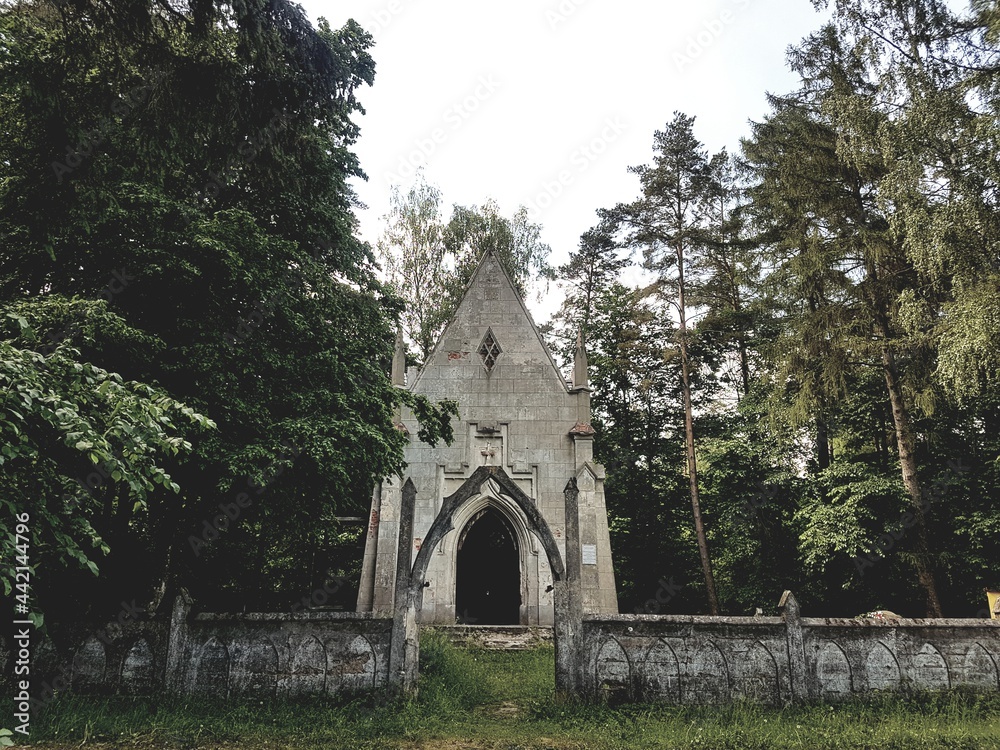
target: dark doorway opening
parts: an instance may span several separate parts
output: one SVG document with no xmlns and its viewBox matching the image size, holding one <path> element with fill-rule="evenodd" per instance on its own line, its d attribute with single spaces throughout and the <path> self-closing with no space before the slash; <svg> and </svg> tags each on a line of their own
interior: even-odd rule
<svg viewBox="0 0 1000 750">
<path fill-rule="evenodd" d="M 456 619 L 459 624 L 482 624 L 497 625 L 520 624 L 520 561 L 514 532 L 499 512 L 490 507 L 482 511 L 467 524 L 459 540 L 456 564 Z"/>
</svg>

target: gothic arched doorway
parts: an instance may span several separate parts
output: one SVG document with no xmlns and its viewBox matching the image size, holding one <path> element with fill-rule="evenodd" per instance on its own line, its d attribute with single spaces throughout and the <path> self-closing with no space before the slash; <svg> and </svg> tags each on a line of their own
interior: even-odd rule
<svg viewBox="0 0 1000 750">
<path fill-rule="evenodd" d="M 520 623 L 521 591 L 520 557 L 515 533 L 499 512 L 489 507 L 480 512 L 465 526 L 459 539 L 456 560 L 456 619 L 461 624 L 507 625 Z"/>
</svg>

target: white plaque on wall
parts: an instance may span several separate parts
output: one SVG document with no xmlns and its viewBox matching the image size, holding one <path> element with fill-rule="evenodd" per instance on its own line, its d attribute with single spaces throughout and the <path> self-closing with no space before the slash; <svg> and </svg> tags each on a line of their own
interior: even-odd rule
<svg viewBox="0 0 1000 750">
<path fill-rule="evenodd" d="M 597 549 L 596 545 L 588 544 L 582 544 L 582 561 L 584 565 L 597 565 Z"/>
</svg>

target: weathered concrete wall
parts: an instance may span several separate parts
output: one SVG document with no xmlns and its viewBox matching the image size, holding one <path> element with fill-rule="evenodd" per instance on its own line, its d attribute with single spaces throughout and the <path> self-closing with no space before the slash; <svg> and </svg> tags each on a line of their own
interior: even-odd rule
<svg viewBox="0 0 1000 750">
<path fill-rule="evenodd" d="M 392 620 L 354 613 L 324 612 L 220 614 L 206 613 L 190 614 L 189 603 L 179 598 L 171 617 L 135 618 L 121 625 L 88 627 L 82 623 L 68 630 L 57 646 L 50 640 L 40 641 L 33 657 L 33 690 L 37 699 L 45 702 L 53 688 L 87 694 L 121 693 L 148 694 L 163 691 L 209 694 L 224 697 L 274 697 L 318 693 L 332 694 L 375 691 L 387 686 Z"/>
<path fill-rule="evenodd" d="M 367 618 L 341 613 L 305 613 L 297 614 L 196 615 L 189 623 L 186 641 L 181 658 L 182 666 L 174 678 L 174 686 L 179 692 L 264 697 L 325 693 L 364 692 L 386 687 L 391 620 Z"/>
<path fill-rule="evenodd" d="M 680 704 L 720 704 L 742 699 L 769 704 L 782 704 L 797 700 L 833 702 L 871 691 L 941 690 L 960 686 L 977 690 L 1000 690 L 1000 621 L 980 619 L 899 620 L 880 622 L 845 619 L 798 618 L 787 610 L 784 617 L 636 616 L 584 617 L 581 658 L 585 666 L 581 692 L 589 699 L 643 700 Z"/>
<path fill-rule="evenodd" d="M 867 621 L 800 617 L 794 598 L 785 593 L 781 617 L 744 617 L 588 615 L 572 620 L 574 635 L 564 644 L 575 667 L 566 689 L 590 700 L 640 700 L 678 704 L 720 704 L 744 700 L 776 705 L 797 701 L 833 702 L 872 691 L 940 690 L 959 687 L 981 691 L 1000 691 L 1000 620 L 962 619 Z M 170 618 L 162 615 L 89 628 L 81 623 L 66 631 L 57 648 L 51 641 L 40 641 L 33 658 L 32 691 L 44 704 L 53 689 L 83 693 L 147 694 L 164 690 L 232 697 L 265 697 L 376 691 L 393 686 L 390 664 L 393 620 L 365 614 L 312 612 L 289 614 L 191 614 L 189 601 L 179 596 Z"/>
</svg>

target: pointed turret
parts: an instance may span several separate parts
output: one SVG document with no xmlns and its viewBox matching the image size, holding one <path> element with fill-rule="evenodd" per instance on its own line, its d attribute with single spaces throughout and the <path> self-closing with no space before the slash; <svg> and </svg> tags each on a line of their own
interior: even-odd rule
<svg viewBox="0 0 1000 750">
<path fill-rule="evenodd" d="M 393 356 L 391 374 L 391 385 L 405 387 L 406 383 L 405 375 L 406 365 L 405 346 L 401 329 L 398 329 L 395 344 L 395 348 Z"/>
<path fill-rule="evenodd" d="M 583 336 L 582 327 L 578 332 L 576 349 L 574 358 L 573 379 L 573 386 L 571 390 L 576 394 L 577 402 L 577 423 L 570 432 L 570 435 L 579 436 L 592 436 L 594 431 L 590 423 L 591 417 L 590 389 L 589 385 L 588 362 Z"/>
<path fill-rule="evenodd" d="M 578 333 L 574 362 L 573 377 L 573 390 L 589 390 L 588 360 L 583 339 L 583 332 L 581 327 Z"/>
</svg>

